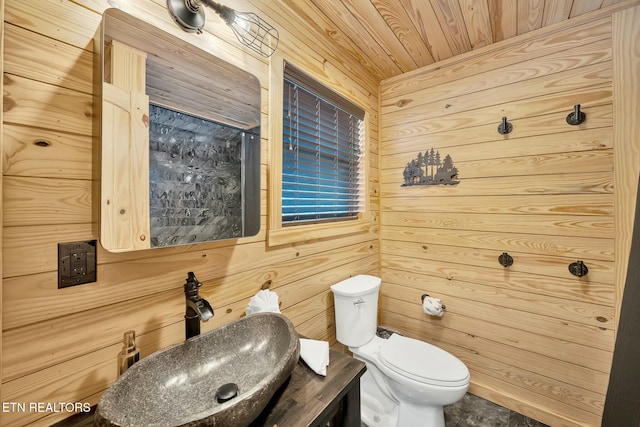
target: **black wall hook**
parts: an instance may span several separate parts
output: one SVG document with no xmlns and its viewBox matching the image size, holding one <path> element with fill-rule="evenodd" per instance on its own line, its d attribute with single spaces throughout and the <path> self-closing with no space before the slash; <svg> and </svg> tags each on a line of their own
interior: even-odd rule
<svg viewBox="0 0 640 427">
<path fill-rule="evenodd" d="M 574 111 L 567 116 L 566 120 L 568 124 L 573 125 L 577 125 L 581 124 L 586 120 L 586 116 L 584 112 L 580 111 L 581 106 L 579 105 L 581 104 L 578 104 L 574 105 Z"/>
<path fill-rule="evenodd" d="M 506 268 L 512 265 L 513 263 L 513 257 L 508 254 L 507 252 L 503 252 L 498 258 L 499 263 L 504 267 Z"/>
<path fill-rule="evenodd" d="M 575 262 L 570 264 L 568 268 L 571 273 L 572 274 L 578 277 L 582 277 L 586 275 L 588 273 L 588 269 L 587 267 L 582 260 L 579 260 Z"/>
<path fill-rule="evenodd" d="M 503 117 L 501 123 L 498 127 L 498 132 L 503 135 L 508 134 L 512 131 L 513 127 L 511 123 L 507 121 L 507 117 Z"/>
</svg>

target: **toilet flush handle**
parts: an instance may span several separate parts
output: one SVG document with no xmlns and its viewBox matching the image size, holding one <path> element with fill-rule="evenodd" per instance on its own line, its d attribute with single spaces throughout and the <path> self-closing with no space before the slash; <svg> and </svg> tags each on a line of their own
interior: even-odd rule
<svg viewBox="0 0 640 427">
<path fill-rule="evenodd" d="M 353 302 L 354 306 L 360 306 L 358 305 L 362 304 L 366 302 L 362 299 L 364 298 L 358 298 Z"/>
</svg>

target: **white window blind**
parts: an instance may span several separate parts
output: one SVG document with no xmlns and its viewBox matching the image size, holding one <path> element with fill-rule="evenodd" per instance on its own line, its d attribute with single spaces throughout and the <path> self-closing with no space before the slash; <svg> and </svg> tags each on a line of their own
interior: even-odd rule
<svg viewBox="0 0 640 427">
<path fill-rule="evenodd" d="M 289 225 L 310 222 L 331 221 L 354 218 L 363 210 L 363 159 L 364 111 L 287 64 L 285 68 L 284 89 L 282 201 L 282 224 Z"/>
</svg>

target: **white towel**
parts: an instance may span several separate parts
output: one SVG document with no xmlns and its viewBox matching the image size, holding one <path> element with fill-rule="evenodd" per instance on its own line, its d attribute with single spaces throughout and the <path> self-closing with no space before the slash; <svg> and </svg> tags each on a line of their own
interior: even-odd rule
<svg viewBox="0 0 640 427">
<path fill-rule="evenodd" d="M 326 369 L 329 364 L 329 343 L 326 341 L 313 340 L 300 338 L 300 356 L 311 369 L 316 373 L 323 376 L 326 376 Z"/>
<path fill-rule="evenodd" d="M 260 291 L 254 296 L 250 300 L 248 306 L 246 310 L 246 314 L 249 315 L 254 313 L 265 312 L 269 312 L 280 313 L 279 306 L 279 299 L 277 293 L 265 289 Z"/>
</svg>

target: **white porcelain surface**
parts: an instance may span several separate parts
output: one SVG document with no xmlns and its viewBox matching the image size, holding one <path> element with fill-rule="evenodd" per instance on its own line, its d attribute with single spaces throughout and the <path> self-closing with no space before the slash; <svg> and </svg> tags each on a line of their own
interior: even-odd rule
<svg viewBox="0 0 640 427">
<path fill-rule="evenodd" d="M 465 365 L 464 369 L 466 372 L 466 379 L 461 381 L 457 385 L 447 387 L 431 383 L 427 380 L 418 381 L 408 377 L 397 370 L 389 368 L 386 364 L 382 362 L 380 355 L 384 348 L 390 343 L 386 340 L 376 336 L 368 343 L 360 347 L 349 347 L 355 357 L 365 361 L 369 370 L 370 365 L 375 366 L 376 370 L 384 377 L 384 382 L 383 391 L 390 395 L 398 400 L 402 398 L 418 403 L 436 404 L 441 406 L 453 403 L 462 397 L 466 392 L 468 388 L 470 378 Z M 449 354 L 450 358 L 458 359 Z"/>
<path fill-rule="evenodd" d="M 456 402 L 464 396 L 469 386 L 469 372 L 465 365 L 456 357 L 441 349 L 421 341 L 394 334 L 387 340 L 376 336 L 378 294 L 381 280 L 375 276 L 359 275 L 336 284 L 331 287 L 334 294 L 337 340 L 349 347 L 355 357 L 366 362 L 367 372 L 361 381 L 362 420 L 371 427 L 445 427 L 443 406 Z"/>
<path fill-rule="evenodd" d="M 334 296 L 336 323 L 336 337 L 338 341 L 347 346 L 360 346 L 368 342 L 375 336 L 377 324 L 377 317 L 378 295 L 381 279 L 374 276 L 359 275 L 331 286 Z"/>
<path fill-rule="evenodd" d="M 331 286 L 332 292 L 336 295 L 349 297 L 366 295 L 376 290 L 380 287 L 381 281 L 379 277 L 368 275 L 358 275 L 342 281 Z"/>
<path fill-rule="evenodd" d="M 453 403 L 462 398 L 468 389 L 469 376 L 464 384 L 452 387 L 447 387 L 420 382 L 403 375 L 385 365 L 380 358 L 381 349 L 389 341 L 376 336 L 368 343 L 360 347 L 349 347 L 355 357 L 366 362 L 367 370 L 375 381 L 362 384 L 361 391 L 363 402 L 363 421 L 370 426 L 386 427 L 390 426 L 407 427 L 444 427 L 444 421 L 443 406 Z M 386 396 L 386 401 L 396 402 L 398 407 L 395 420 L 391 423 L 388 419 L 372 424 L 365 418 L 373 418 L 382 411 L 364 407 L 368 395 L 378 396 L 381 394 Z M 393 411 L 386 410 L 383 415 L 393 414 Z"/>
<path fill-rule="evenodd" d="M 367 370 L 360 380 L 360 385 L 361 391 L 361 420 L 369 427 L 396 427 L 398 416 L 398 401 L 391 396 L 386 385 L 386 380 L 382 374 L 378 371 L 374 365 L 365 361 L 367 365 Z"/>
<path fill-rule="evenodd" d="M 402 336 L 398 334 L 394 334 L 383 343 L 380 352 L 380 359 L 385 366 L 395 372 L 418 382 L 447 387 L 466 386 L 469 382 L 469 372 L 466 366 L 459 359 L 447 352 L 435 346 L 422 341 Z"/>
</svg>

